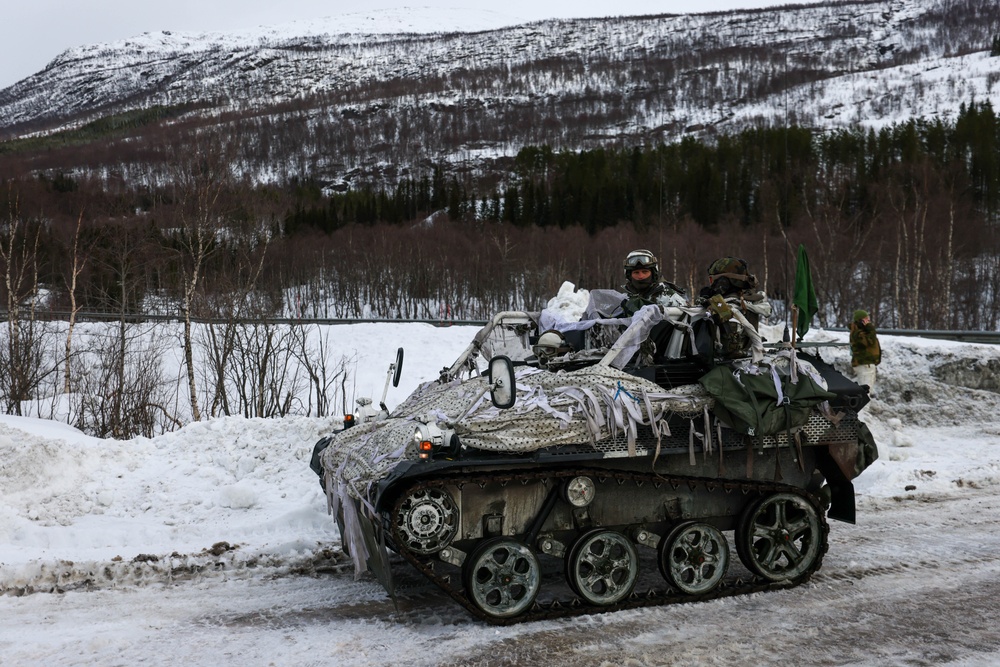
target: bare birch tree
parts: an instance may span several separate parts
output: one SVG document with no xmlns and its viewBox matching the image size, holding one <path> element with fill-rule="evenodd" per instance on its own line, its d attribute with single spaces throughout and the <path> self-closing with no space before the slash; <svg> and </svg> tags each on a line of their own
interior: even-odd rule
<svg viewBox="0 0 1000 667">
<path fill-rule="evenodd" d="M 133 323 L 133 317 L 141 308 L 145 274 L 149 267 L 148 250 L 155 243 L 146 230 L 124 223 L 103 229 L 103 250 L 93 260 L 108 276 L 100 298 L 117 316 L 116 321 L 104 325 L 89 340 L 87 360 L 78 378 L 76 426 L 96 436 L 124 439 L 140 435 L 151 437 L 161 431 L 179 425 L 179 419 L 166 407 L 164 375 L 161 362 L 166 345 L 165 338 L 155 325 Z"/>
<path fill-rule="evenodd" d="M 64 367 L 64 392 L 68 394 L 71 390 L 71 370 L 72 342 L 77 316 L 80 310 L 80 306 L 77 300 L 77 292 L 78 280 L 87 263 L 87 257 L 81 257 L 80 250 L 80 234 L 83 217 L 82 212 L 77 221 L 72 246 L 72 263 L 69 276 L 67 280 L 67 291 L 70 303 L 69 319 L 65 344 Z"/>
<path fill-rule="evenodd" d="M 320 417 L 329 416 L 337 405 L 338 394 L 347 378 L 349 364 L 356 363 L 356 358 L 349 359 L 343 356 L 337 361 L 332 361 L 329 354 L 333 351 L 328 329 L 324 332 L 317 325 L 314 329 L 316 336 L 316 347 L 310 345 L 309 327 L 293 325 L 291 333 L 297 341 L 296 357 L 298 362 L 305 370 L 308 381 L 308 390 L 307 403 L 304 407 L 306 416 L 315 416 Z"/>
<path fill-rule="evenodd" d="M 218 249 L 218 236 L 225 223 L 226 196 L 232 183 L 230 147 L 214 140 L 198 138 L 186 146 L 177 147 L 174 154 L 173 193 L 177 227 L 166 234 L 179 259 L 181 307 L 184 353 L 189 397 L 193 421 L 201 421 L 202 415 L 198 398 L 193 346 L 192 323 L 197 298 L 208 260 Z"/>
<path fill-rule="evenodd" d="M 247 320 L 270 316 L 279 306 L 265 303 L 263 297 L 258 291 L 258 283 L 265 264 L 270 237 L 266 230 L 255 230 L 264 233 L 243 235 L 239 238 L 232 238 L 228 254 L 234 258 L 224 285 L 215 285 L 212 313 L 223 321 L 209 323 L 204 329 L 204 346 L 207 366 L 205 372 L 209 395 L 208 408 L 210 416 L 233 415 L 229 384 L 227 380 L 227 368 L 233 360 L 240 328 L 246 325 Z"/>
<path fill-rule="evenodd" d="M 863 254 L 875 226 L 864 221 L 859 213 L 848 215 L 844 213 L 849 192 L 837 179 L 822 180 L 817 186 L 822 194 L 817 204 L 811 204 L 807 197 L 803 202 L 803 212 L 812 234 L 815 250 L 810 247 L 811 264 L 818 295 L 821 301 L 831 306 L 842 322 L 846 322 L 852 311 L 859 307 L 858 298 L 864 299 L 864 291 L 857 282 L 866 280 L 863 275 L 858 276 Z M 830 326 L 827 310 L 821 308 L 818 314 L 821 326 Z M 873 268 L 868 266 L 867 274 L 871 275 Z"/>
<path fill-rule="evenodd" d="M 19 213 L 17 196 L 11 192 L 6 228 L 0 235 L 0 260 L 2 264 L 7 314 L 7 341 L 1 358 L 0 386 L 4 391 L 8 411 L 21 416 L 23 402 L 29 400 L 46 373 L 43 367 L 42 337 L 36 318 L 39 277 L 38 257 L 40 225 L 30 225 Z"/>
</svg>

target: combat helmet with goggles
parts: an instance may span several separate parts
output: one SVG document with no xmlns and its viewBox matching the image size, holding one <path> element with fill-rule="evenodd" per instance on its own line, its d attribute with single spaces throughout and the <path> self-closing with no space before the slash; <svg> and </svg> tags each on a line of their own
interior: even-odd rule
<svg viewBox="0 0 1000 667">
<path fill-rule="evenodd" d="M 651 282 L 656 282 L 659 278 L 659 270 L 658 259 L 651 251 L 643 249 L 638 249 L 629 253 L 623 262 L 623 269 L 626 280 L 630 280 L 632 271 L 638 269 L 646 269 L 651 271 Z"/>
</svg>

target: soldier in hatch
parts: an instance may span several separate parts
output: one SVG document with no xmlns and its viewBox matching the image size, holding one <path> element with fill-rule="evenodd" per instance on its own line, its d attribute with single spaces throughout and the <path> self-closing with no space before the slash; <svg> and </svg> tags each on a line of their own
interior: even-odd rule
<svg viewBox="0 0 1000 667">
<path fill-rule="evenodd" d="M 717 356 L 728 359 L 749 356 L 751 347 L 751 338 L 744 325 L 733 316 L 733 309 L 737 309 L 754 329 L 758 329 L 761 316 L 768 317 L 771 313 L 771 304 L 762 290 L 757 289 L 756 277 L 749 273 L 747 261 L 733 257 L 723 257 L 712 263 L 708 269 L 709 284 L 701 289 L 697 303 L 706 307 L 716 325 L 717 336 L 715 342 Z"/>
<path fill-rule="evenodd" d="M 675 284 L 660 279 L 658 260 L 649 250 L 640 249 L 630 252 L 623 262 L 623 266 L 626 282 L 623 288 L 627 297 L 622 301 L 621 306 L 624 316 L 630 317 L 644 306 L 654 304 L 666 306 L 681 306 L 686 305 L 685 291 Z"/>
</svg>

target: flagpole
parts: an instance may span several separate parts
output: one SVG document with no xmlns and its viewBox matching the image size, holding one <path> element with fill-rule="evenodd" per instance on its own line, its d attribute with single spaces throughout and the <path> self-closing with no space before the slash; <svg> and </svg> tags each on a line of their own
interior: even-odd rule
<svg viewBox="0 0 1000 667">
<path fill-rule="evenodd" d="M 791 309 L 792 317 L 791 345 L 790 348 L 790 371 L 789 369 L 790 380 L 792 384 L 797 384 L 798 379 L 797 374 L 797 365 L 796 346 L 797 322 L 799 311 L 798 306 L 793 304 Z"/>
</svg>

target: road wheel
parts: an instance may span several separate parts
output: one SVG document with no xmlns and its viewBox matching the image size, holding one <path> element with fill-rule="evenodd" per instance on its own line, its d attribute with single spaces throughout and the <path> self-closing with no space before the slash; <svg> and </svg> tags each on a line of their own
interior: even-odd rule
<svg viewBox="0 0 1000 667">
<path fill-rule="evenodd" d="M 638 574 L 638 554 L 635 546 L 625 535 L 616 531 L 598 529 L 586 533 L 579 538 L 567 556 L 566 576 L 571 587 L 587 602 L 597 605 L 611 605 L 620 601 L 630 594 L 636 582 Z"/>
<path fill-rule="evenodd" d="M 464 564 L 464 575 L 467 594 L 470 600 L 486 614 L 498 618 L 507 618 L 519 615 L 531 606 L 540 588 L 541 574 L 539 563 L 535 555 L 525 544 L 509 538 L 499 537 L 489 539 L 482 543 Z"/>
<path fill-rule="evenodd" d="M 729 564 L 729 546 L 725 535 L 715 527 L 709 524 L 691 521 L 676 526 L 661 542 L 659 549 L 659 563 L 661 572 L 673 587 L 686 594 L 697 595 L 706 593 L 716 588 L 724 578 Z"/>
<path fill-rule="evenodd" d="M 750 506 L 740 520 L 736 538 L 741 559 L 751 571 L 773 581 L 789 581 L 797 579 L 810 570 L 821 553 L 822 543 L 825 538 L 818 510 L 804 497 L 791 493 L 775 493 Z"/>
</svg>

